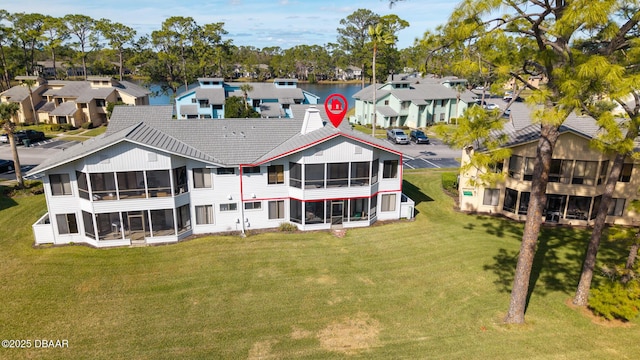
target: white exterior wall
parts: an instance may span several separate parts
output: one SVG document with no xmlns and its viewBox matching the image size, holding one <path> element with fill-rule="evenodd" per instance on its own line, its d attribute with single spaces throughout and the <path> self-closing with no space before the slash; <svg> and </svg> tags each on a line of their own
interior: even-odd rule
<svg viewBox="0 0 640 360">
<path fill-rule="evenodd" d="M 402 164 L 400 155 L 375 148 L 370 145 L 344 137 L 336 137 L 313 147 L 261 165 L 259 174 L 244 174 L 242 180 L 237 166 L 233 175 L 217 175 L 215 165 L 171 155 L 163 152 L 126 142 L 104 149 L 94 154 L 47 172 L 44 178 L 44 186 L 53 236 L 46 228 L 47 224 L 38 224 L 34 229 L 38 243 L 51 242 L 58 244 L 69 243 L 85 243 L 98 247 L 131 245 L 128 238 L 100 241 L 85 237 L 85 232 L 82 211 L 94 214 L 163 209 L 176 209 L 183 205 L 189 205 L 192 230 L 178 235 L 146 237 L 146 243 L 174 242 L 191 234 L 201 234 L 234 231 L 246 230 L 278 227 L 281 223 L 290 221 L 290 198 L 302 201 L 317 200 L 338 200 L 356 198 L 370 198 L 377 194 L 377 217 L 364 221 L 343 222 L 343 227 L 356 227 L 367 226 L 376 220 L 398 219 L 400 215 Z M 178 195 L 163 197 L 92 201 L 80 198 L 76 178 L 76 171 L 87 173 L 158 170 L 169 170 L 186 165 L 188 192 Z M 313 164 L 369 162 L 379 160 L 378 183 L 367 186 L 349 186 L 312 189 L 301 189 L 289 186 L 289 163 Z M 70 179 L 72 195 L 52 196 L 48 174 L 68 173 Z M 57 229 L 56 214 L 75 213 L 79 234 L 59 235 Z M 194 188 L 193 173 L 194 168 L 211 168 L 212 188 Z M 196 224 L 196 206 L 212 205 L 214 224 Z M 272 165 L 282 165 L 284 169 L 284 184 L 268 184 L 268 168 Z M 269 201 L 284 201 L 284 217 L 280 219 L 269 219 Z M 398 160 L 397 178 L 383 179 L 384 160 Z M 382 194 L 396 194 L 395 210 L 386 212 L 381 211 Z M 331 223 L 321 224 L 297 225 L 305 230 L 330 228 Z M 244 210 L 244 203 L 260 201 L 260 209 Z M 237 203 L 237 210 L 221 211 L 220 204 Z M 345 205 L 345 215 L 349 208 Z M 174 224 L 177 215 L 174 211 Z"/>
</svg>

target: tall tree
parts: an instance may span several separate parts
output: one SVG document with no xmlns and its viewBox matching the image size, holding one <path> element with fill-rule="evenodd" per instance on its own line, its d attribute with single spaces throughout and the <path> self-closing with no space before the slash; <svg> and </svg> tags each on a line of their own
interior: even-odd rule
<svg viewBox="0 0 640 360">
<path fill-rule="evenodd" d="M 33 98 L 33 87 L 37 84 L 39 85 L 36 80 L 32 79 L 26 79 L 23 81 L 23 85 L 27 87 L 28 90 L 31 109 L 32 114 L 33 118 L 33 123 L 38 124 L 39 120 L 36 112 L 34 103 Z M 26 121 L 26 117 L 25 115 L 25 119 Z"/>
<path fill-rule="evenodd" d="M 586 98 L 583 110 L 597 119 L 603 130 L 596 144 L 602 151 L 615 155 L 611 170 L 607 180 L 586 252 L 579 283 L 573 300 L 574 304 L 581 306 L 587 305 L 600 242 L 603 235 L 608 209 L 612 200 L 617 182 L 626 159 L 633 158 L 636 153 L 634 142 L 640 131 L 640 72 L 637 65 L 640 60 L 640 44 L 637 40 L 640 32 L 640 4 L 627 4 L 622 8 L 613 8 L 617 16 L 603 26 L 596 28 L 596 34 L 593 38 L 578 42 L 578 50 L 596 54 L 584 64 L 579 74 L 589 80 L 587 88 L 591 95 Z M 627 116 L 622 119 L 616 119 L 612 111 L 617 104 Z M 603 94 L 610 100 L 602 101 Z"/>
<path fill-rule="evenodd" d="M 247 83 L 240 85 L 240 90 L 242 91 L 243 95 L 244 102 L 245 106 L 245 110 L 249 111 L 248 110 L 248 92 L 253 91 L 253 86 L 250 84 Z"/>
<path fill-rule="evenodd" d="M 36 13 L 32 14 L 20 13 L 16 13 L 11 16 L 15 39 L 18 41 L 23 52 L 23 65 L 27 75 L 33 75 L 35 67 L 35 59 L 36 49 L 40 47 L 43 33 L 44 16 Z"/>
<path fill-rule="evenodd" d="M 454 12 L 445 30 L 456 39 L 482 45 L 483 41 L 492 41 L 496 34 L 509 33 L 516 35 L 512 46 L 520 50 L 518 58 L 502 62 L 500 66 L 512 65 L 507 72 L 512 73 L 517 68 L 523 69 L 530 74 L 542 74 L 549 80 L 545 89 L 535 89 L 531 99 L 540 105 L 534 116 L 541 128 L 534 165 L 530 199 L 514 280 L 508 312 L 505 318 L 505 323 L 523 323 L 529 292 L 531 271 L 544 210 L 546 203 L 546 190 L 553 151 L 559 135 L 559 128 L 570 113 L 580 107 L 586 94 L 584 88 L 591 77 L 579 77 L 576 70 L 595 56 L 601 56 L 592 52 L 578 52 L 573 47 L 576 41 L 598 35 L 597 29 L 612 30 L 608 25 L 615 22 L 616 11 L 624 3 L 610 0 L 581 0 L 532 1 L 465 0 Z M 504 11 L 504 15 L 496 16 L 498 11 Z"/>
<path fill-rule="evenodd" d="M 365 62 L 368 57 L 365 46 L 368 41 L 368 29 L 370 25 L 374 25 L 379 22 L 380 16 L 367 9 L 359 9 L 340 21 L 341 27 L 337 28 L 338 35 L 337 42 L 346 54 L 348 54 L 351 64 L 358 65 L 364 72 L 365 66 Z M 361 87 L 364 88 L 364 77 L 363 75 Z"/>
<path fill-rule="evenodd" d="M 15 124 L 14 122 L 17 116 L 19 109 L 19 105 L 16 103 L 10 103 L 4 102 L 0 104 L 0 127 L 6 132 L 10 145 L 14 161 L 14 166 L 16 177 L 19 189 L 24 187 L 24 182 L 14 134 L 15 130 Z"/>
<path fill-rule="evenodd" d="M 133 41 L 137 32 L 132 28 L 120 23 L 115 23 L 108 19 L 103 18 L 96 22 L 95 27 L 108 42 L 110 47 L 117 52 L 119 63 L 119 79 L 123 81 L 124 75 L 124 47 Z"/>
<path fill-rule="evenodd" d="M 67 15 L 63 18 L 71 34 L 73 34 L 78 41 L 71 44 L 80 51 L 80 55 L 82 62 L 84 80 L 87 80 L 87 66 L 86 62 L 87 58 L 87 53 L 92 46 L 92 43 L 97 40 L 96 35 L 95 20 L 88 16 L 77 14 L 70 14 L 72 15 Z"/>
<path fill-rule="evenodd" d="M 193 18 L 187 17 L 174 16 L 167 19 L 163 22 L 161 31 L 168 37 L 174 46 L 172 48 L 177 50 L 177 56 L 180 60 L 181 68 L 181 76 L 186 90 L 188 90 L 190 80 L 195 80 L 195 76 L 190 76 L 187 66 L 188 62 L 188 52 L 192 50 L 191 47 L 193 44 L 197 34 L 197 25 Z"/>
<path fill-rule="evenodd" d="M 372 136 L 375 136 L 376 125 L 377 121 L 377 92 L 376 69 L 376 60 L 378 47 L 383 44 L 393 44 L 395 41 L 393 34 L 386 32 L 382 23 L 378 23 L 379 24 L 369 26 L 368 32 L 373 48 L 372 64 L 373 94 L 372 105 L 373 105 L 372 128 Z"/>
<path fill-rule="evenodd" d="M 3 70 L 0 79 L 0 89 L 5 90 L 10 88 L 10 82 L 11 78 L 9 74 L 9 68 L 5 51 L 5 47 L 10 45 L 12 37 L 12 30 L 10 27 L 2 25 L 3 21 L 8 20 L 10 15 L 6 10 L 0 10 L 0 65 Z"/>
<path fill-rule="evenodd" d="M 56 79 L 58 78 L 57 67 L 57 49 L 61 47 L 64 42 L 70 38 L 69 31 L 64 21 L 60 18 L 49 16 L 45 16 L 44 21 L 43 28 L 45 40 L 45 48 L 49 49 L 50 51 L 53 63 L 54 77 Z"/>
</svg>

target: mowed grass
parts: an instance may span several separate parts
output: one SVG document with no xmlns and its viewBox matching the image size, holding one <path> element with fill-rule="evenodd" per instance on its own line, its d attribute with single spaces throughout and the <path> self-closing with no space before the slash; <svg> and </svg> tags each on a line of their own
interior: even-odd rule
<svg viewBox="0 0 640 360">
<path fill-rule="evenodd" d="M 379 359 L 636 359 L 640 351 L 638 321 L 626 325 L 596 324 L 581 311 L 565 304 L 574 293 L 588 232 L 563 228 L 548 228 L 543 232 L 533 274 L 534 284 L 524 326 L 503 325 L 523 225 L 490 217 L 467 215 L 455 212 L 453 200 L 442 193 L 439 170 L 406 171 L 405 191 L 417 202 L 417 220 L 379 224 L 366 229 L 350 229 L 342 239 L 325 232 L 289 233 L 272 232 L 247 236 L 209 236 L 172 245 L 137 248 L 97 249 L 81 246 L 32 248 L 33 238 L 30 225 L 46 210 L 43 196 L 0 200 L 0 339 L 67 339 L 69 349 L 0 349 L 1 359 L 47 358 L 128 359 L 283 359 L 370 358 Z M 603 242 L 601 261 L 624 259 L 624 252 Z"/>
</svg>

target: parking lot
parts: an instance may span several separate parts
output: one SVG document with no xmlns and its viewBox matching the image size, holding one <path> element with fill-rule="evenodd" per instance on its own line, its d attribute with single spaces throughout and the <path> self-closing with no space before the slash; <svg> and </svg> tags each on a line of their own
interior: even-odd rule
<svg viewBox="0 0 640 360">
<path fill-rule="evenodd" d="M 461 155 L 461 150 L 452 149 L 448 146 L 444 144 L 438 139 L 430 138 L 430 144 L 416 144 L 412 142 L 406 145 L 397 145 L 390 141 L 386 140 L 390 145 L 390 147 L 404 154 L 403 163 L 405 169 L 438 168 L 457 168 L 461 165 L 458 160 Z"/>
<path fill-rule="evenodd" d="M 77 143 L 77 141 L 65 141 L 54 139 L 47 139 L 47 140 L 32 144 L 29 148 L 22 145 L 17 146 L 21 167 L 23 174 L 39 164 L 45 159 L 57 152 L 61 151 Z M 0 159 L 4 160 L 13 161 L 13 158 L 9 144 L 0 143 Z M 15 179 L 15 171 L 13 170 L 0 172 L 0 180 L 10 180 Z"/>
</svg>

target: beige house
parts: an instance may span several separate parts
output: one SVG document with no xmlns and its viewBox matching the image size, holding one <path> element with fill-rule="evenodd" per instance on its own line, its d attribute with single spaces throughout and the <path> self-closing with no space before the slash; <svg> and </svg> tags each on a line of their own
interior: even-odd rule
<svg viewBox="0 0 640 360">
<path fill-rule="evenodd" d="M 107 104 L 120 101 L 128 105 L 148 105 L 150 91 L 136 84 L 126 81 L 119 81 L 106 77 L 90 77 L 85 81 L 45 80 L 39 77 L 31 76 L 24 76 L 15 78 L 22 83 L 0 94 L 0 102 L 11 102 L 20 104 L 18 116 L 18 122 L 30 124 L 36 123 L 67 124 L 78 127 L 85 123 L 90 122 L 95 126 L 99 126 L 107 122 L 106 113 Z M 24 83 L 28 80 L 34 81 L 31 89 Z"/>
<path fill-rule="evenodd" d="M 563 125 L 554 151 L 547 188 L 547 201 L 543 216 L 546 223 L 552 223 L 572 225 L 589 225 L 593 223 L 605 188 L 606 178 L 611 168 L 614 157 L 600 152 L 589 145 L 598 128 L 593 118 L 572 115 Z M 539 135 L 539 125 L 531 124 L 521 127 L 517 125 L 524 125 L 531 112 L 522 104 L 515 104 L 510 121 L 505 130 L 509 136 L 509 141 L 505 145 L 512 150 L 511 157 L 492 170 L 504 173 L 506 181 L 493 185 L 474 184 L 473 180 L 485 169 L 474 169 L 460 174 L 459 189 L 460 210 L 471 212 L 500 214 L 512 219 L 522 221 L 526 219 L 530 195 L 533 167 Z M 635 225 L 640 219 L 640 214 L 628 209 L 630 202 L 638 198 L 638 191 L 640 187 L 640 178 L 637 174 L 638 169 L 632 159 L 627 159 L 615 189 L 607 220 L 610 224 Z M 467 164 L 474 149 L 468 149 L 462 152 L 462 164 Z"/>
</svg>

